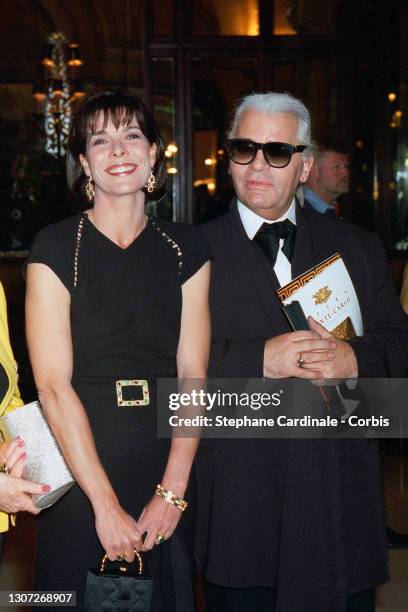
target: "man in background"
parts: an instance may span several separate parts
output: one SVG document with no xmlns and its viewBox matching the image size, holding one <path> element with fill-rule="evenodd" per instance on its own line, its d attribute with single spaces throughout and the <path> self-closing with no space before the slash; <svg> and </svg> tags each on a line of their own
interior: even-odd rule
<svg viewBox="0 0 408 612">
<path fill-rule="evenodd" d="M 307 209 L 312 209 L 321 214 L 338 218 L 340 215 L 340 208 L 336 198 L 349 192 L 349 156 L 345 147 L 339 143 L 331 140 L 326 140 L 314 145 L 313 151 L 314 163 L 309 174 L 307 184 L 304 188 L 304 207 Z"/>
</svg>

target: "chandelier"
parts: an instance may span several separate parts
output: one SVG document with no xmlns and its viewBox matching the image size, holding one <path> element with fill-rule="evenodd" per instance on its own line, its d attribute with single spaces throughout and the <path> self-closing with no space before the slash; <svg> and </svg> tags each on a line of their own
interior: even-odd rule
<svg viewBox="0 0 408 612">
<path fill-rule="evenodd" d="M 71 123 L 72 111 L 72 103 L 85 96 L 78 75 L 78 71 L 83 62 L 80 58 L 78 44 L 69 42 L 63 32 L 54 32 L 48 37 L 47 52 L 42 62 L 44 69 L 44 78 L 41 84 L 34 87 L 33 95 L 38 102 L 43 103 L 45 141 L 45 151 L 57 158 L 65 156 L 68 135 Z"/>
</svg>

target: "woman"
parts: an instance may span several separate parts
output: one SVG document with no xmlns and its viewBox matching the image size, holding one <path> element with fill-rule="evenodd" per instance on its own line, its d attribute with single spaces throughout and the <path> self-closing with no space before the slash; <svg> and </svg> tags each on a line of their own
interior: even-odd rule
<svg viewBox="0 0 408 612">
<path fill-rule="evenodd" d="M 86 212 L 40 231 L 30 255 L 27 273 L 27 338 L 36 383 L 43 409 L 79 486 L 73 487 L 65 497 L 40 516 L 35 588 L 42 590 L 76 590 L 78 607 L 83 597 L 87 569 L 97 564 L 105 550 L 110 560 L 120 556 L 132 562 L 135 550 L 151 550 L 146 556 L 147 572 L 154 578 L 153 611 L 194 608 L 188 575 L 188 552 L 181 532 L 187 528 L 189 511 L 175 537 L 171 538 L 179 519 L 198 440 L 178 438 L 171 441 L 156 438 L 155 381 L 158 377 L 203 378 L 206 373 L 209 345 L 209 319 L 208 308 L 209 258 L 206 244 L 196 228 L 146 218 L 144 210 L 146 192 L 154 194 L 164 183 L 164 156 L 161 138 L 154 120 L 142 102 L 128 94 L 104 92 L 87 99 L 73 122 L 68 145 L 68 179 L 75 192 L 85 190 L 91 204 Z M 173 494 L 173 504 L 154 493 L 157 483 Z M 176 572 L 183 582 L 175 582 Z"/>
<path fill-rule="evenodd" d="M 23 510 L 36 514 L 40 511 L 34 504 L 31 496 L 49 491 L 49 487 L 21 479 L 25 461 L 24 441 L 17 438 L 7 445 L 3 443 L 0 448 L 0 558 L 1 558 L 4 541 L 4 534 L 9 528 L 9 513 L 16 513 Z M 18 380 L 17 369 L 10 344 L 8 327 L 6 299 L 3 288 L 0 282 L 0 413 L 0 417 L 8 412 L 23 405 L 17 384 Z"/>
</svg>

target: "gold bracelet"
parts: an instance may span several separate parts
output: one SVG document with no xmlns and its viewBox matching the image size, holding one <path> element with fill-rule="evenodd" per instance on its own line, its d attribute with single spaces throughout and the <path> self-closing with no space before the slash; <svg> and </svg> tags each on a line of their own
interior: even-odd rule
<svg viewBox="0 0 408 612">
<path fill-rule="evenodd" d="M 188 506 L 188 502 L 181 498 L 177 496 L 171 491 L 164 488 L 161 484 L 157 484 L 155 494 L 162 498 L 162 499 L 168 503 L 175 505 L 180 511 L 184 512 Z"/>
</svg>

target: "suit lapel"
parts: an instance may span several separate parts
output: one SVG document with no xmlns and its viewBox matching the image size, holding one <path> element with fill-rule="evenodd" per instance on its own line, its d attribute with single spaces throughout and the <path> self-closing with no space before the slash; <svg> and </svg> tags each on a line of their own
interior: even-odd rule
<svg viewBox="0 0 408 612">
<path fill-rule="evenodd" d="M 296 203 L 296 224 L 297 228 L 296 233 L 296 239 L 294 253 L 292 260 L 292 279 L 296 277 L 315 265 L 314 254 L 312 230 L 306 220 L 302 210 L 298 203 Z"/>
</svg>

